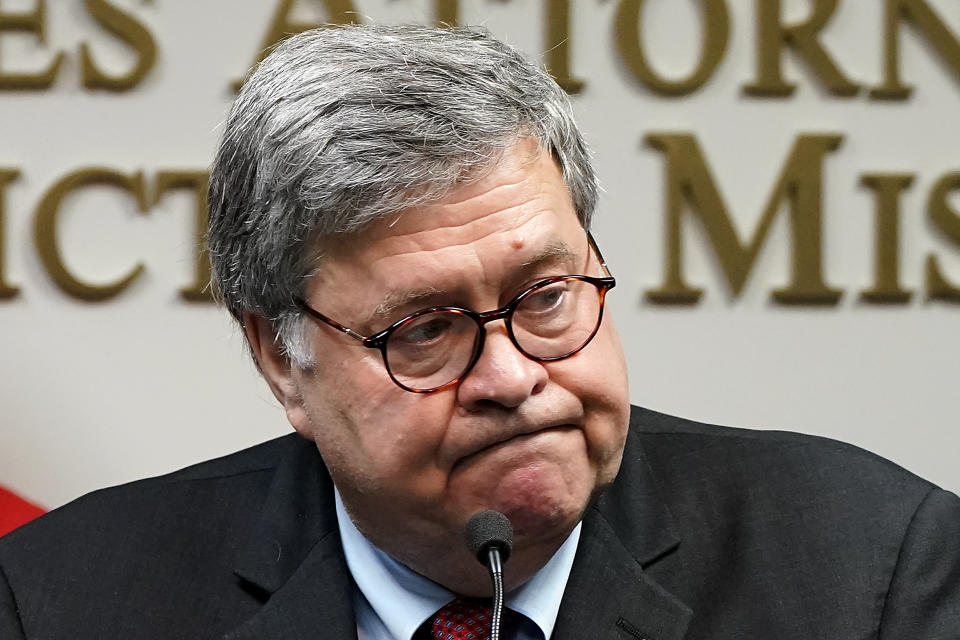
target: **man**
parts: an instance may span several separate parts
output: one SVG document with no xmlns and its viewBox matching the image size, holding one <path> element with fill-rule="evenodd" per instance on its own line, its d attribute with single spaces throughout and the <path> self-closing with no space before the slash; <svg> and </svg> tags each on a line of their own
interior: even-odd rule
<svg viewBox="0 0 960 640">
<path fill-rule="evenodd" d="M 838 443 L 785 433 L 756 433 L 696 424 L 628 406 L 625 364 L 615 329 L 602 304 L 614 281 L 589 230 L 597 183 L 567 98 L 549 77 L 485 33 L 409 27 L 353 27 L 309 32 L 284 42 L 250 77 L 230 114 L 211 179 L 209 240 L 217 290 L 244 330 L 252 355 L 299 437 L 293 435 L 167 476 L 91 494 L 0 541 L 0 635 L 4 638 L 447 638 L 457 615 L 483 626 L 490 579 L 463 542 L 464 523 L 476 512 L 492 508 L 508 516 L 515 530 L 514 550 L 506 566 L 507 606 L 503 638 L 960 638 L 960 500 L 881 459 Z"/>
</svg>

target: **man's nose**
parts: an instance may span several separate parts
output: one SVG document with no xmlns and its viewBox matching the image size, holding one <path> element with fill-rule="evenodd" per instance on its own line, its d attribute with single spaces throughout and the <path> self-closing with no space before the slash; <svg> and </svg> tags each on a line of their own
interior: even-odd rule
<svg viewBox="0 0 960 640">
<path fill-rule="evenodd" d="M 473 367 L 459 383 L 457 389 L 459 403 L 468 410 L 475 411 L 491 405 L 513 408 L 519 405 L 530 396 L 540 392 L 547 383 L 548 375 L 544 365 L 527 357 L 510 340 L 503 321 L 486 324 L 485 343 L 480 357 Z"/>
</svg>

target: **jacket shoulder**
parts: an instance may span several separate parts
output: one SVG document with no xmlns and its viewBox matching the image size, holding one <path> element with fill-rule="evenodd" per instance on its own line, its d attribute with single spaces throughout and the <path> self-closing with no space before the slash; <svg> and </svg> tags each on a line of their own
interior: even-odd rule
<svg viewBox="0 0 960 640">
<path fill-rule="evenodd" d="M 643 409 L 634 409 L 624 462 L 624 487 L 637 486 L 628 479 L 647 469 L 681 539 L 676 551 L 649 569 L 663 585 L 695 610 L 690 637 L 757 637 L 758 631 L 802 622 L 806 637 L 942 637 L 960 621 L 960 562 L 955 541 L 960 521 L 960 499 L 890 461 L 855 446 L 826 438 L 779 431 L 746 430 L 699 423 Z M 897 634 L 901 628 L 938 630 L 925 635 Z M 896 630 L 889 636 L 877 629 Z"/>
<path fill-rule="evenodd" d="M 228 620 L 251 613 L 259 604 L 255 596 L 244 591 L 233 571 L 237 554 L 259 522 L 280 466 L 299 455 L 307 455 L 312 444 L 294 434 L 165 475 L 92 492 L 29 523 L 0 539 L 0 629 L 14 614 L 29 637 L 61 637 L 58 631 L 86 629 L 89 634 L 72 637 L 124 637 L 149 619 L 158 637 L 173 637 L 172 620 L 190 621 L 195 628 L 213 633 L 229 628 Z"/>
<path fill-rule="evenodd" d="M 137 528 L 155 532 L 176 538 L 176 531 L 192 532 L 205 521 L 228 517 L 243 518 L 242 512 L 257 513 L 258 500 L 265 495 L 276 467 L 297 449 L 310 445 L 294 433 L 218 458 L 192 465 L 165 475 L 143 479 L 91 492 L 28 523 L 0 539 L 0 564 L 8 563 L 30 551 L 63 548 L 62 538 L 76 544 L 91 535 L 97 539 L 87 541 L 102 547 L 104 536 L 126 537 L 124 533 Z"/>
<path fill-rule="evenodd" d="M 810 489 L 841 486 L 850 491 L 860 486 L 869 491 L 885 489 L 910 493 L 916 496 L 917 504 L 934 485 L 891 461 L 859 447 L 830 438 L 787 431 L 746 429 L 709 424 L 672 416 L 647 409 L 634 408 L 631 419 L 631 431 L 651 464 L 665 469 L 679 465 L 696 464 L 698 472 L 716 479 L 721 476 L 745 481 L 754 478 L 769 486 L 792 486 L 798 483 Z"/>
<path fill-rule="evenodd" d="M 141 511 L 160 511 L 164 505 L 173 505 L 192 496 L 196 500 L 208 499 L 216 501 L 220 488 L 234 490 L 238 486 L 263 484 L 263 479 L 257 480 L 258 476 L 268 476 L 291 450 L 301 445 L 299 436 L 293 434 L 271 440 L 222 457 L 198 463 L 170 473 L 97 490 L 76 499 L 15 530 L 0 540 L 0 562 L 5 558 L 5 549 L 37 539 L 55 537 L 62 531 L 94 520 L 102 522 L 117 518 L 132 524 Z"/>
</svg>

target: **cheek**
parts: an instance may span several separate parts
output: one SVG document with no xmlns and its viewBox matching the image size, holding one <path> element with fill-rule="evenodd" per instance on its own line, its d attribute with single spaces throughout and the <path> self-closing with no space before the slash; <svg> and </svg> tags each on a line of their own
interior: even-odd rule
<svg viewBox="0 0 960 640">
<path fill-rule="evenodd" d="M 626 398 L 627 378 L 626 363 L 622 345 L 619 334 L 609 309 L 605 308 L 602 322 L 594 341 L 599 341 L 599 357 L 608 359 L 608 375 L 619 378 L 624 396 Z"/>
<path fill-rule="evenodd" d="M 605 312 L 604 320 L 594 337 L 587 346 L 571 358 L 557 362 L 553 366 L 555 374 L 550 375 L 559 383 L 574 392 L 586 402 L 599 402 L 603 404 L 628 404 L 626 364 L 619 336 L 609 314 Z"/>
<path fill-rule="evenodd" d="M 424 397 L 400 389 L 387 376 L 380 364 L 380 370 L 373 370 L 371 375 L 344 375 L 330 376 L 318 371 L 304 393 L 304 405 L 310 424 L 310 433 L 338 485 L 350 484 L 359 489 L 390 491 L 403 486 L 422 485 L 435 467 L 433 461 L 445 433 L 452 405 L 446 394 Z"/>
<path fill-rule="evenodd" d="M 629 416 L 629 395 L 626 363 L 619 336 L 611 317 L 606 311 L 604 320 L 595 338 L 582 353 L 589 362 L 583 367 L 591 373 L 580 383 L 587 385 L 587 397 L 601 406 L 603 410 L 619 413 L 624 420 Z"/>
<path fill-rule="evenodd" d="M 610 480 L 618 468 L 629 421 L 629 396 L 625 361 L 617 332 L 609 317 L 606 317 L 593 341 L 574 358 L 558 363 L 564 366 L 552 377 L 562 386 L 580 398 L 588 418 L 585 435 L 589 458 L 600 481 L 605 482 Z"/>
</svg>

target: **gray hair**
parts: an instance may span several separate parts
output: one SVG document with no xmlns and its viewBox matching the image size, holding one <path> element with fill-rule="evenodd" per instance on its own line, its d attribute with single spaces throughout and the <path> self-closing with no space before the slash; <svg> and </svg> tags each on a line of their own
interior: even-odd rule
<svg viewBox="0 0 960 640">
<path fill-rule="evenodd" d="M 301 368 L 314 363 L 298 301 L 308 277 L 316 271 L 321 239 L 357 232 L 378 218 L 443 197 L 449 190 L 494 168 L 506 148 L 529 136 L 557 159 L 581 224 L 587 229 L 597 199 L 597 183 L 588 150 L 575 123 L 569 99 L 549 75 L 511 47 L 476 29 L 441 29 L 418 26 L 353 25 L 312 30 L 287 39 L 259 64 L 243 87 L 230 112 L 211 172 L 209 195 L 209 244 L 214 289 L 238 322 L 247 311 L 269 319 L 288 357 Z"/>
</svg>

